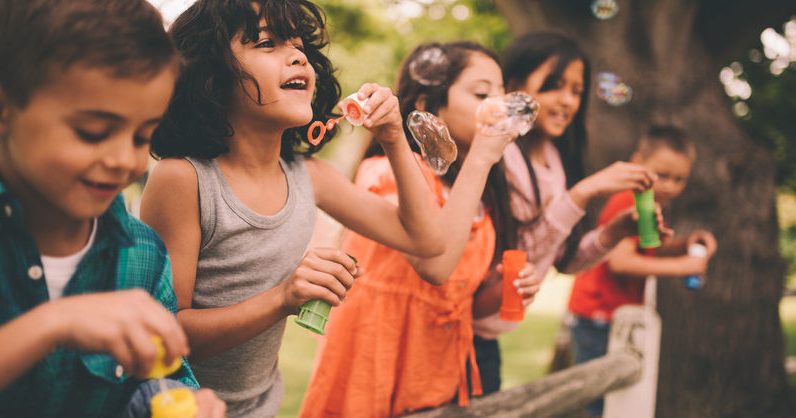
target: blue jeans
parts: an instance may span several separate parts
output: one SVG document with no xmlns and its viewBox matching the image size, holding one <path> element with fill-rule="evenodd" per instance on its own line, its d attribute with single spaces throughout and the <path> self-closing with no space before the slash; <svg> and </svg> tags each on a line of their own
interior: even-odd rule
<svg viewBox="0 0 796 418">
<path fill-rule="evenodd" d="M 126 409 L 120 418 L 147 418 L 151 417 L 151 399 L 161 391 L 157 380 L 147 380 L 140 385 L 133 394 L 128 404 Z M 166 385 L 169 389 L 180 387 L 186 387 L 180 382 L 175 380 L 165 379 Z"/>
<path fill-rule="evenodd" d="M 580 364 L 607 355 L 608 338 L 610 330 L 610 323 L 601 321 L 595 321 L 587 318 L 574 315 L 574 321 L 571 327 L 572 346 L 574 351 L 576 364 Z M 604 400 L 601 398 L 587 405 L 586 410 L 593 416 L 601 416 L 603 412 Z"/>
</svg>

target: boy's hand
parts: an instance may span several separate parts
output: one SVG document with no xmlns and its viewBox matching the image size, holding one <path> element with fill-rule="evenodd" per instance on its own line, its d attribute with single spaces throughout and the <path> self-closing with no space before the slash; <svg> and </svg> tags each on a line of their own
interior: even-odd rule
<svg viewBox="0 0 796 418">
<path fill-rule="evenodd" d="M 152 335 L 161 337 L 166 353 L 165 363 L 169 364 L 176 358 L 188 355 L 189 348 L 187 339 L 175 316 L 149 295 L 146 291 L 139 289 L 127 290 L 65 297 L 49 303 L 44 307 L 52 312 L 52 317 L 56 324 L 56 344 L 91 352 L 107 352 L 115 358 L 128 374 L 141 378 L 145 377 L 154 364 L 156 353 L 156 348 L 152 341 Z"/>
<path fill-rule="evenodd" d="M 630 207 L 621 212 L 608 222 L 599 237 L 601 246 L 602 245 L 606 248 L 612 248 L 620 241 L 625 238 L 638 235 L 638 214 L 635 207 Z M 674 231 L 666 226 L 662 213 L 662 209 L 660 204 L 656 203 L 655 212 L 658 230 L 662 241 L 667 241 L 673 237 Z"/>
<path fill-rule="evenodd" d="M 535 265 L 527 263 L 519 273 L 518 277 L 514 282 L 514 284 L 517 289 L 518 294 L 522 297 L 524 307 L 528 306 L 535 300 L 535 295 L 539 292 L 543 278 L 536 273 Z M 500 274 L 502 274 L 503 268 L 502 264 L 498 264 L 496 267 L 496 271 Z"/>
<path fill-rule="evenodd" d="M 635 164 L 619 161 L 601 170 L 582 180 L 569 191 L 573 201 L 582 208 L 585 208 L 589 200 L 596 197 L 605 196 L 627 190 L 631 190 L 639 192 L 650 189 L 657 179 L 657 175 L 650 170 L 642 166 Z"/>
<path fill-rule="evenodd" d="M 284 298 L 283 305 L 287 312 L 291 314 L 297 313 L 301 305 L 307 301 L 317 299 L 325 301 L 337 307 L 344 299 L 347 292 L 353 284 L 354 279 L 362 274 L 361 270 L 353 260 L 345 253 L 337 249 L 329 248 L 316 248 L 309 251 L 291 277 L 282 285 Z"/>
<path fill-rule="evenodd" d="M 704 276 L 707 270 L 709 258 L 705 257 L 683 256 L 683 261 L 681 265 L 682 269 L 681 275 L 685 276 L 690 275 L 695 275 Z"/>
<path fill-rule="evenodd" d="M 389 88 L 373 83 L 366 83 L 358 90 L 358 98 L 367 101 L 363 109 L 367 116 L 364 123 L 365 127 L 374 133 L 375 138 L 383 145 L 389 145 L 407 141 L 403 129 L 398 99 Z"/>
<path fill-rule="evenodd" d="M 193 393 L 199 410 L 196 418 L 222 418 L 226 417 L 226 405 L 224 401 L 220 400 L 212 390 L 208 389 L 200 389 Z"/>
<path fill-rule="evenodd" d="M 715 253 L 717 249 L 717 242 L 714 236 L 711 232 L 704 230 L 696 230 L 689 235 L 686 242 L 687 248 L 693 244 L 697 243 L 701 244 L 705 246 L 707 250 L 707 258 L 711 258 Z"/>
</svg>

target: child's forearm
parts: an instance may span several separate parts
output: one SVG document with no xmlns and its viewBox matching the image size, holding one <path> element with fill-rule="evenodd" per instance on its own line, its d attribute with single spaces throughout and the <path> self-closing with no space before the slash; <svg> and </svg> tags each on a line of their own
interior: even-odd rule
<svg viewBox="0 0 796 418">
<path fill-rule="evenodd" d="M 389 160 L 395 176 L 399 205 L 399 216 L 402 224 L 407 234 L 413 242 L 417 256 L 438 256 L 445 250 L 445 240 L 440 223 L 440 209 L 433 196 L 428 183 L 422 173 L 413 153 L 404 140 L 391 145 L 382 145 Z"/>
<path fill-rule="evenodd" d="M 291 313 L 284 308 L 282 284 L 276 287 L 236 304 L 224 307 L 203 309 L 185 309 L 178 312 L 177 317 L 189 339 L 191 348 L 190 359 L 202 359 L 223 353 L 251 339 L 270 328 Z"/>
<path fill-rule="evenodd" d="M 58 339 L 58 325 L 52 315 L 49 304 L 44 304 L 9 322 L 0 327 L 0 375 L 0 391 L 6 387 L 45 357 L 56 347 Z"/>
<path fill-rule="evenodd" d="M 443 284 L 453 272 L 458 264 L 470 237 L 473 219 L 477 214 L 491 164 L 480 159 L 475 155 L 470 155 L 465 160 L 443 208 L 440 225 L 445 233 L 445 252 L 439 256 L 427 258 L 407 257 L 417 273 L 425 280 L 433 284 Z"/>
<path fill-rule="evenodd" d="M 636 254 L 631 256 L 617 257 L 613 256 L 609 258 L 608 267 L 612 273 L 631 277 L 644 278 L 651 275 L 666 277 L 670 276 L 675 277 L 684 276 L 691 273 L 683 267 L 689 261 L 687 257 L 665 257 L 647 256 Z"/>
<path fill-rule="evenodd" d="M 499 311 L 502 299 L 502 282 L 499 276 L 494 276 L 485 282 L 475 295 L 473 305 L 473 319 L 479 319 L 489 316 Z"/>
</svg>

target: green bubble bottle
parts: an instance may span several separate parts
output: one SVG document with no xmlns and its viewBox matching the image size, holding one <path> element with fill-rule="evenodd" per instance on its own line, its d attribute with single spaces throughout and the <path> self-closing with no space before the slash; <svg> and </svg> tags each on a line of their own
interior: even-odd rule
<svg viewBox="0 0 796 418">
<path fill-rule="evenodd" d="M 300 307 L 300 311 L 295 321 L 299 325 L 307 329 L 320 335 L 325 335 L 325 326 L 328 321 L 329 313 L 331 309 L 331 305 L 325 301 L 319 300 L 311 300 L 306 302 Z M 358 263 L 357 259 L 350 255 L 347 256 L 356 263 Z"/>
<path fill-rule="evenodd" d="M 661 243 L 657 226 L 657 221 L 655 211 L 654 191 L 650 189 L 643 192 L 638 192 L 634 193 L 636 209 L 638 213 L 638 224 L 639 246 L 644 249 L 656 248 L 661 246 Z"/>
</svg>

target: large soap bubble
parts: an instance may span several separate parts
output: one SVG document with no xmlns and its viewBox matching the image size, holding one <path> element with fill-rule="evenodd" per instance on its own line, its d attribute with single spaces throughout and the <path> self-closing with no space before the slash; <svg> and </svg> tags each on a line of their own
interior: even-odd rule
<svg viewBox="0 0 796 418">
<path fill-rule="evenodd" d="M 412 79 L 421 84 L 427 86 L 438 86 L 445 83 L 450 63 L 444 51 L 438 47 L 430 47 L 417 54 L 409 64 L 408 70 Z"/>
<path fill-rule="evenodd" d="M 442 121 L 432 114 L 424 111 L 415 110 L 408 115 L 406 122 L 407 126 L 413 138 L 418 145 L 421 151 L 421 155 L 436 174 L 441 175 L 445 174 L 450 166 L 456 159 L 458 152 L 457 146 L 450 136 L 448 128 Z"/>
<path fill-rule="evenodd" d="M 476 110 L 476 120 L 479 131 L 483 134 L 492 136 L 500 135 L 523 136 L 531 129 L 539 111 L 540 105 L 532 96 L 522 92 L 513 92 L 503 96 L 491 97 L 484 100 Z"/>
</svg>

